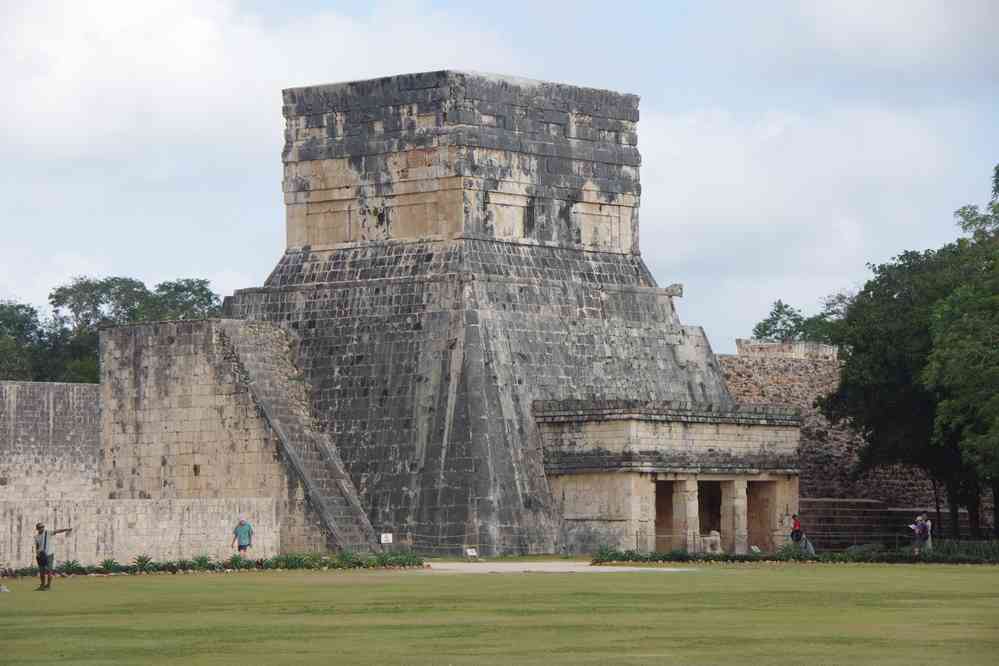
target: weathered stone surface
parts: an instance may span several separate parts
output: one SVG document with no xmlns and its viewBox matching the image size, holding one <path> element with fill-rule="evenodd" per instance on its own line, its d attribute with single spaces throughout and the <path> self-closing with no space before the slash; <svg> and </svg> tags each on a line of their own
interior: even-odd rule
<svg viewBox="0 0 999 666">
<path fill-rule="evenodd" d="M 748 405 L 730 409 L 710 409 L 710 405 L 690 405 L 633 401 L 584 401 L 542 402 L 534 403 L 534 413 L 542 435 L 546 473 L 550 475 L 602 470 L 632 470 L 648 472 L 709 474 L 726 473 L 756 474 L 770 472 L 796 475 L 798 471 L 798 440 L 800 421 L 797 410 Z"/>
<path fill-rule="evenodd" d="M 381 549 L 335 446 L 312 416 L 307 387 L 290 358 L 290 337 L 285 331 L 268 323 L 231 321 L 217 322 L 217 341 L 242 382 L 246 384 L 261 414 L 280 442 L 283 462 L 291 467 L 290 471 L 304 486 L 311 507 L 319 516 L 335 547 L 360 552 Z"/>
<path fill-rule="evenodd" d="M 932 484 L 923 472 L 915 468 L 899 465 L 887 466 L 873 470 L 858 478 L 850 476 L 862 443 L 862 437 L 844 424 L 832 424 L 819 413 L 814 403 L 817 398 L 834 390 L 839 380 L 839 365 L 835 347 L 806 343 L 762 343 L 758 341 L 738 340 L 738 355 L 722 355 L 718 357 L 733 395 L 741 402 L 762 402 L 799 408 L 804 420 L 801 432 L 801 493 L 806 498 L 851 498 L 879 500 L 893 506 L 934 506 Z"/>
<path fill-rule="evenodd" d="M 336 547 L 370 551 L 374 537 L 327 436 L 320 432 L 309 415 L 307 391 L 289 357 L 289 338 L 285 332 L 266 323 L 213 321 L 165 322 L 111 328 L 102 333 L 102 361 L 104 473 L 112 499 L 133 498 L 274 497 L 282 551 L 314 550 Z"/>
<path fill-rule="evenodd" d="M 289 248 L 308 246 L 316 251 L 342 242 L 395 239 L 485 238 L 625 253 L 638 252 L 639 157 L 635 127 L 638 117 L 637 96 L 552 83 L 456 71 L 438 72 L 284 90 L 286 124 L 284 159 Z"/>
<path fill-rule="evenodd" d="M 131 563 L 138 555 L 146 555 L 157 561 L 186 559 L 206 554 L 217 560 L 227 559 L 236 552 L 231 548 L 232 531 L 238 516 L 246 517 L 255 528 L 251 557 L 271 557 L 280 551 L 281 528 L 275 498 L 236 498 L 162 499 L 151 500 L 115 499 L 34 499 L 0 500 L 0 568 L 34 566 L 34 525 L 43 521 L 50 530 L 72 527 L 74 531 L 53 538 L 57 565 L 72 559 L 86 565 L 96 565 L 109 558 L 123 564 Z"/>
<path fill-rule="evenodd" d="M 42 497 L 78 500 L 96 498 L 100 481 L 98 458 L 100 448 L 99 387 L 95 384 L 79 384 L 0 381 L 0 501 Z"/>
<path fill-rule="evenodd" d="M 636 147 L 637 97 L 558 84 L 451 71 L 286 90 L 285 184 L 289 249 L 262 288 L 241 290 L 225 303 L 228 316 L 272 321 L 298 334 L 297 361 L 311 387 L 314 412 L 333 438 L 375 529 L 404 535 L 417 546 L 432 549 L 477 544 L 484 552 L 556 550 L 561 521 L 551 495 L 531 406 L 533 400 L 636 399 L 731 405 L 732 401 L 703 331 L 680 324 L 671 301 L 680 288 L 659 289 L 638 254 L 639 155 Z"/>
</svg>

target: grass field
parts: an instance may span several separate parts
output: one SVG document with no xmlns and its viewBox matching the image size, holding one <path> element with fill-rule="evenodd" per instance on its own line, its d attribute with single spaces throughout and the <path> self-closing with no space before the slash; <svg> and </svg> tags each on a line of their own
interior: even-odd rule
<svg viewBox="0 0 999 666">
<path fill-rule="evenodd" d="M 194 664 L 415 663 L 460 664 L 526 663 L 955 664 L 999 664 L 999 566 L 786 565 L 710 566 L 678 573 L 538 574 L 446 574 L 417 571 L 281 572 L 177 576 L 81 577 L 56 581 L 52 592 L 34 592 L 34 580 L 5 581 L 13 593 L 0 595 L 0 664 Z"/>
</svg>

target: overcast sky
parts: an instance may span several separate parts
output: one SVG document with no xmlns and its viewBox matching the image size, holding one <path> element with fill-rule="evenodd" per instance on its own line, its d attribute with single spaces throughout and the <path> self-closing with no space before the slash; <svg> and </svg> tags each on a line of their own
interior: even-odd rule
<svg viewBox="0 0 999 666">
<path fill-rule="evenodd" d="M 29 2 L 0 0 L 0 280 L 0 296 L 44 306 L 50 289 L 76 275 L 125 275 L 154 283 L 179 277 L 207 277 L 221 294 L 261 284 L 283 250 L 284 219 L 280 187 L 281 88 L 444 68 L 482 70 L 637 93 L 642 97 L 638 144 L 642 154 L 641 252 L 660 284 L 685 283 L 685 297 L 676 303 L 684 323 L 704 326 L 716 351 L 729 352 L 778 297 L 813 313 L 825 294 L 864 283 L 867 262 L 881 262 L 905 249 L 935 248 L 957 236 L 951 213 L 965 203 L 986 201 L 992 167 L 999 159 L 999 2 L 992 0 L 837 2 L 501 2 L 489 3 L 323 2 Z"/>
</svg>

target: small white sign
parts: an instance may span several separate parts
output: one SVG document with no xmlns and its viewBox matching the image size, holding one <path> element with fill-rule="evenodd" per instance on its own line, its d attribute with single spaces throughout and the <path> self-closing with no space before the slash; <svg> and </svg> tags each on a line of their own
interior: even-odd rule
<svg viewBox="0 0 999 666">
<path fill-rule="evenodd" d="M 393 533 L 381 533 L 381 544 L 385 545 L 393 543 Z"/>
<path fill-rule="evenodd" d="M 471 558 L 478 558 L 478 553 L 476 548 L 466 548 L 466 557 Z"/>
</svg>

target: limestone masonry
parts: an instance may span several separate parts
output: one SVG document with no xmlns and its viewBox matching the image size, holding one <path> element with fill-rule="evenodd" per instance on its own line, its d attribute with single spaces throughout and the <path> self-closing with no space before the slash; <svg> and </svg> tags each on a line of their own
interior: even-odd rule
<svg viewBox="0 0 999 666">
<path fill-rule="evenodd" d="M 672 305 L 680 287 L 659 289 L 638 253 L 639 157 L 637 146 L 638 97 L 605 91 L 464 72 L 446 71 L 285 90 L 285 191 L 288 250 L 262 288 L 239 291 L 225 303 L 228 317 L 269 321 L 297 334 L 296 360 L 311 391 L 312 412 L 332 438 L 376 532 L 391 532 L 423 550 L 456 550 L 473 543 L 483 552 L 550 552 L 587 547 L 600 537 L 633 546 L 640 530 L 654 531 L 654 511 L 622 517 L 593 505 L 584 539 L 576 523 L 567 520 L 562 477 L 593 474 L 574 467 L 547 468 L 542 434 L 532 409 L 536 401 L 579 401 L 584 422 L 591 403 L 620 399 L 696 409 L 708 425 L 713 413 L 736 409 L 702 329 L 681 324 Z M 665 459 L 641 470 L 607 462 L 600 473 L 642 485 L 633 501 L 647 501 L 659 474 L 694 473 Z M 757 431 L 752 446 L 727 454 L 734 459 L 786 442 L 783 428 L 762 415 L 736 427 Z M 777 516 L 776 485 L 796 479 L 796 453 L 789 450 L 781 481 L 759 478 Z M 657 446 L 687 446 L 685 460 L 707 452 L 709 445 L 690 435 Z M 665 529 L 700 535 L 695 516 L 685 513 Z M 600 480 L 580 492 L 600 499 L 609 492 Z M 730 484 L 743 472 L 735 468 L 719 484 Z M 674 422 L 668 408 L 660 416 Z"/>
<path fill-rule="evenodd" d="M 639 254 L 640 157 L 637 146 L 638 98 L 634 95 L 484 74 L 443 71 L 284 90 L 285 146 L 283 153 L 287 248 L 263 286 L 238 291 L 224 302 L 225 320 L 137 324 L 101 332 L 101 387 L 1 383 L 0 391 L 0 506 L 8 531 L 0 541 L 0 562 L 25 563 L 34 521 L 82 526 L 60 556 L 94 562 L 104 557 L 223 555 L 236 518 L 250 516 L 260 536 L 256 555 L 323 549 L 380 550 L 382 533 L 393 534 L 393 546 L 449 554 L 474 545 L 482 554 L 584 552 L 605 544 L 626 548 L 771 549 L 784 543 L 801 489 L 842 492 L 847 481 L 815 474 L 814 469 L 850 456 L 827 448 L 808 401 L 835 376 L 835 359 L 716 358 L 701 328 L 680 323 L 673 305 L 681 286 L 658 287 Z M 798 445 L 805 408 L 805 462 Z"/>
</svg>

